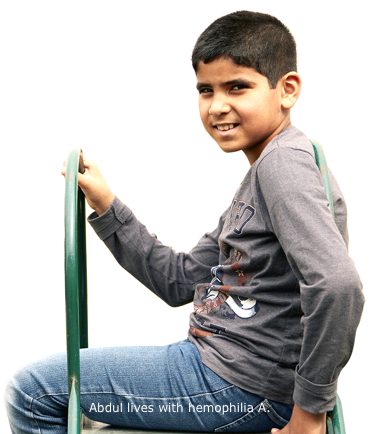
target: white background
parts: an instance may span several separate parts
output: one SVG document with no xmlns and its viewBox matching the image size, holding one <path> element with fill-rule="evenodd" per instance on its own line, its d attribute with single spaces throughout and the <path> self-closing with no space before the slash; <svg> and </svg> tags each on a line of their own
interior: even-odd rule
<svg viewBox="0 0 375 434">
<path fill-rule="evenodd" d="M 374 96 L 373 25 L 369 2 L 235 1 L 79 1 L 15 1 L 0 2 L 0 55 L 1 237 L 1 390 L 11 374 L 26 363 L 48 354 L 65 350 L 64 261 L 64 184 L 60 169 L 70 147 L 79 145 L 87 156 L 97 161 L 113 192 L 131 207 L 140 220 L 166 244 L 178 250 L 189 251 L 204 232 L 214 229 L 221 213 L 229 204 L 238 185 L 249 168 L 243 153 L 225 155 L 205 132 L 199 121 L 195 76 L 191 64 L 191 52 L 198 35 L 215 19 L 234 10 L 249 9 L 274 14 L 290 28 L 297 41 L 299 70 L 303 81 L 303 91 L 292 113 L 292 122 L 310 137 L 316 137 L 323 143 L 328 161 L 346 197 L 349 209 L 350 251 L 362 278 L 367 301 L 352 358 L 340 377 L 339 392 L 344 406 L 347 434 L 364 433 L 371 423 L 367 405 L 373 396 L 374 376 L 370 347 L 373 342 L 374 316 L 371 311 L 374 300 L 372 272 L 374 267 L 373 200 Z M 144 345 L 169 343 L 185 338 L 191 305 L 176 310 L 167 306 L 123 270 L 88 226 L 89 342 L 91 347 L 136 344 Z M 0 433 L 10 434 L 2 404 L 0 410 Z"/>
</svg>

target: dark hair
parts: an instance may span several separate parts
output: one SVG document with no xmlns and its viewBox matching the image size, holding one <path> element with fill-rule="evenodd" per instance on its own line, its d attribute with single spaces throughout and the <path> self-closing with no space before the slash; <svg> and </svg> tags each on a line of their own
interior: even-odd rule
<svg viewBox="0 0 375 434">
<path fill-rule="evenodd" d="M 197 72 L 199 60 L 207 63 L 219 57 L 230 58 L 235 64 L 252 68 L 267 78 L 271 89 L 275 88 L 279 79 L 287 73 L 293 71 L 297 72 L 296 43 L 288 28 L 276 18 L 268 14 L 246 11 L 237 11 L 215 20 L 199 37 L 195 45 L 192 56 L 193 69 Z"/>
</svg>

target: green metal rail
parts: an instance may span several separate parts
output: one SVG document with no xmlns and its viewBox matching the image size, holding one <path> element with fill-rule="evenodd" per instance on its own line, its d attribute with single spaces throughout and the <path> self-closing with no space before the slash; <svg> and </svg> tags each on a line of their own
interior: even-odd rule
<svg viewBox="0 0 375 434">
<path fill-rule="evenodd" d="M 82 154 L 78 148 L 73 148 L 68 155 L 65 179 L 65 283 L 66 317 L 67 357 L 69 403 L 68 416 L 68 434 L 77 434 L 81 433 L 80 390 L 80 364 L 79 349 L 88 347 L 87 295 L 86 252 L 85 213 L 85 198 L 82 192 L 78 187 L 78 171 L 84 172 Z"/>
<path fill-rule="evenodd" d="M 79 348 L 88 348 L 87 280 L 85 213 L 85 199 L 83 193 L 78 187 L 78 172 L 84 172 L 82 151 L 77 148 L 72 148 L 68 154 L 65 181 L 65 285 L 66 307 L 66 327 L 69 401 L 68 416 L 68 434 L 80 434 L 82 429 L 81 422 L 80 399 L 80 365 Z M 333 202 L 328 169 L 322 146 L 318 141 L 312 139 L 316 162 L 321 173 L 331 212 L 334 218 Z M 327 434 L 346 434 L 340 397 L 338 397 L 333 411 L 327 413 Z M 146 431 L 124 429 L 123 432 L 136 433 L 146 433 Z"/>
<path fill-rule="evenodd" d="M 329 172 L 323 148 L 320 142 L 316 140 L 311 140 L 312 145 L 314 150 L 316 163 L 320 171 L 322 178 L 326 194 L 329 201 L 329 208 L 334 218 L 334 211 L 333 200 L 330 181 Z"/>
</svg>

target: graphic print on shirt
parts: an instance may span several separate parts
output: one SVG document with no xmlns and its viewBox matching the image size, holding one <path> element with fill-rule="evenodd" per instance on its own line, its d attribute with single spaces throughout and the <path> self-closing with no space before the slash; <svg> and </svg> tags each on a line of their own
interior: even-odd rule
<svg viewBox="0 0 375 434">
<path fill-rule="evenodd" d="M 227 219 L 226 224 L 226 231 L 231 232 L 237 236 L 241 236 L 245 227 L 254 216 L 256 214 L 256 210 L 253 206 L 242 200 L 237 199 L 233 199 Z M 219 247 L 223 254 L 228 257 L 230 256 L 230 247 L 220 236 L 219 241 Z"/>
<path fill-rule="evenodd" d="M 255 299 L 233 294 L 233 284 L 229 286 L 225 284 L 225 280 L 224 266 L 220 265 L 211 269 L 212 279 L 211 284 L 201 285 L 197 286 L 199 303 L 194 303 L 194 309 L 197 321 L 204 327 L 208 327 L 211 331 L 204 331 L 191 326 L 191 333 L 197 337 L 205 337 L 214 334 L 218 334 L 226 330 L 226 328 L 199 317 L 199 315 L 209 315 L 214 311 L 224 318 L 233 320 L 237 317 L 244 319 L 249 319 L 258 313 L 259 307 Z M 222 234 L 219 238 L 219 247 L 222 253 L 229 258 L 232 263 L 228 272 L 231 273 L 231 278 L 235 273 L 237 277 L 236 287 L 245 287 L 247 282 L 247 275 L 245 271 L 241 269 L 240 264 L 242 257 L 242 253 L 225 242 L 226 234 L 231 231 L 235 236 L 241 237 L 245 227 L 255 215 L 256 210 L 253 206 L 242 200 L 234 199 L 231 206 Z M 227 261 L 225 267 L 229 267 Z"/>
<path fill-rule="evenodd" d="M 204 314 L 208 315 L 213 310 L 218 308 L 225 303 L 229 306 L 236 316 L 244 319 L 253 317 L 259 311 L 259 307 L 254 299 L 247 298 L 242 296 L 237 296 L 229 293 L 230 286 L 224 286 L 223 282 L 224 278 L 223 266 L 216 266 L 218 267 L 213 267 L 211 271 L 213 278 L 209 285 L 203 285 L 199 288 L 200 300 L 205 304 L 201 305 L 194 305 L 194 310 L 197 315 Z M 238 286 L 245 286 L 246 280 L 246 273 L 240 269 L 239 261 L 231 265 L 231 269 L 238 275 Z M 227 313 L 222 315 L 228 317 Z"/>
<path fill-rule="evenodd" d="M 243 230 L 245 226 L 254 216 L 256 212 L 255 208 L 251 205 L 242 200 L 234 199 L 230 211 L 229 216 L 229 220 L 228 231 L 232 231 L 235 235 L 242 235 Z"/>
</svg>

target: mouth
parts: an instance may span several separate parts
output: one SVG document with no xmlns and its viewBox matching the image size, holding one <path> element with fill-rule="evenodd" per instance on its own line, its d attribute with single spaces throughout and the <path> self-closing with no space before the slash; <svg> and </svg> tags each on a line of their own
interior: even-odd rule
<svg viewBox="0 0 375 434">
<path fill-rule="evenodd" d="M 237 129 L 237 127 L 241 124 L 237 123 L 222 123 L 218 124 L 212 126 L 216 132 L 216 136 L 227 140 L 232 139 L 236 133 Z"/>
<path fill-rule="evenodd" d="M 220 131 L 224 131 L 231 130 L 235 128 L 240 124 L 236 123 L 227 123 L 225 124 L 218 124 L 214 125 L 214 129 L 215 128 Z"/>
</svg>

